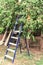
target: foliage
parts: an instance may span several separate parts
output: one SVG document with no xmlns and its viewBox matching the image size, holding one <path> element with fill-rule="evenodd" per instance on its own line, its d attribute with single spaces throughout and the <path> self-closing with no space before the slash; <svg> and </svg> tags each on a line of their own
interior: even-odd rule
<svg viewBox="0 0 43 65">
<path fill-rule="evenodd" d="M 9 25 L 13 22 L 11 22 L 12 18 L 12 15 L 14 7 L 14 0 L 4 0 L 0 2 L 0 27 L 2 27 L 6 28 L 6 26 L 12 27 Z"/>
<path fill-rule="evenodd" d="M 29 23 L 29 29 L 34 32 L 36 32 L 39 28 L 41 30 L 43 27 L 43 25 L 41 21 L 37 20 L 33 21 L 32 19 Z"/>
<path fill-rule="evenodd" d="M 32 33 L 27 31 L 31 30 L 32 32 L 36 32 L 38 30 L 36 29 L 41 29 L 42 31 L 43 25 L 43 21 L 42 23 L 43 19 L 42 21 L 43 17 L 43 14 L 42 16 L 43 12 L 43 6 L 42 8 L 43 4 L 43 1 L 42 0 L 38 0 L 35 2 L 29 2 L 29 0 L 25 0 L 27 1 L 24 0 L 22 1 L 20 2 L 22 3 L 18 3 L 18 1 L 15 5 L 15 16 L 18 15 L 22 15 L 19 20 L 18 22 L 21 23 L 21 21 L 24 25 L 23 28 L 23 32 L 24 34 L 23 35 L 29 38 L 30 38 L 31 34 Z M 29 14 L 30 18 L 30 20 L 27 19 Z M 32 36 L 33 36 L 33 35 L 32 34 Z"/>
<path fill-rule="evenodd" d="M 3 27 L 0 27 L 0 34 L 3 33 L 4 29 Z"/>
<path fill-rule="evenodd" d="M 1 25 L 0 26 L 4 27 L 5 29 L 8 24 L 9 27 L 12 27 L 15 21 L 16 21 L 16 16 L 20 16 L 20 17 L 19 19 L 18 22 L 20 24 L 21 22 L 25 25 L 23 26 L 23 32 L 25 33 L 23 35 L 28 37 L 31 36 L 31 33 L 30 32 L 27 32 L 28 30 L 35 31 L 37 27 L 36 26 L 37 23 L 39 25 L 38 28 L 42 29 L 42 27 L 40 27 L 42 25 L 42 22 L 41 21 L 43 21 L 43 0 L 37 0 L 35 1 L 35 0 L 30 1 L 30 0 L 23 0 L 19 3 L 18 0 L 15 1 L 15 0 L 3 0 L 3 2 L 1 1 L 1 4 L 0 4 L 0 23 Z M 28 20 L 28 14 L 30 16 L 30 20 Z M 40 20 L 38 21 L 38 19 Z M 40 21 L 41 23 L 39 23 Z M 21 15 L 21 16 L 20 15 Z"/>
</svg>

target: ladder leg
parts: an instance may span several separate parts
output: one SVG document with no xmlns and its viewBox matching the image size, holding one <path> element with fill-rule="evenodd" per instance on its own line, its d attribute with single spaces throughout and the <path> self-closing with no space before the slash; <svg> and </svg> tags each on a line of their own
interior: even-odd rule
<svg viewBox="0 0 43 65">
<path fill-rule="evenodd" d="M 22 47 L 22 45 L 20 41 L 20 37 L 19 40 L 20 45 L 19 43 L 20 53 L 22 53 L 22 49 L 21 51 Z"/>
<path fill-rule="evenodd" d="M 20 42 L 19 46 L 20 50 L 20 53 L 22 53 L 22 49 L 21 51 L 22 47 L 22 44 Z"/>
<path fill-rule="evenodd" d="M 25 36 L 25 44 L 26 44 L 25 48 L 27 48 L 27 41 Z"/>
<path fill-rule="evenodd" d="M 29 50 L 29 42 L 30 42 L 28 38 L 27 40 L 27 47 L 28 55 L 30 55 Z"/>
</svg>

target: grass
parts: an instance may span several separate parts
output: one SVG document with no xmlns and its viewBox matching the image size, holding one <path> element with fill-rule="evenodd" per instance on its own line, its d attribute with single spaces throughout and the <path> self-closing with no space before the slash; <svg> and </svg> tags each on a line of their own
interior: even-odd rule
<svg viewBox="0 0 43 65">
<path fill-rule="evenodd" d="M 36 65 L 43 65 L 43 58 L 40 59 L 40 60 L 36 62 Z"/>
<path fill-rule="evenodd" d="M 4 46 L 0 46 L 0 65 L 43 65 L 43 52 L 36 51 L 32 52 L 34 51 L 30 50 L 30 56 L 28 56 L 27 50 L 23 50 L 22 54 L 20 54 L 19 48 L 17 51 L 15 60 L 13 64 L 12 64 L 11 60 L 6 59 L 5 61 L 4 57 L 6 49 L 6 47 Z"/>
</svg>

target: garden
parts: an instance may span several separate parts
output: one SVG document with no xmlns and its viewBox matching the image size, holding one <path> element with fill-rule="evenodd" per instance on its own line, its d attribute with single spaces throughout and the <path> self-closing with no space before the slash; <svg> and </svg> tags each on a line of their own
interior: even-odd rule
<svg viewBox="0 0 43 65">
<path fill-rule="evenodd" d="M 7 65 L 14 65 L 12 64 L 17 65 L 43 65 L 43 0 L 31 0 L 33 1 L 29 0 L 2 0 L 4 1 L 0 0 L 0 65 L 4 65 L 2 64 Z M 12 59 L 12 57 L 8 56 L 7 55 L 8 51 L 10 51 L 9 55 L 13 56 L 11 55 L 14 55 L 11 53 L 14 53 L 13 49 L 14 50 L 15 48 L 15 50 L 15 54 L 13 58 L 12 62 L 10 61 L 12 60 L 6 59 L 6 57 Z M 9 48 L 10 46 L 8 45 L 12 45 L 11 48 Z M 20 31 L 15 31 L 18 30 L 18 27 Z M 14 42 L 12 43 L 9 44 L 9 42 Z M 15 47 L 13 47 L 15 45 L 16 46 L 16 50 Z M 16 37 L 14 36 L 18 36 L 18 38 Z M 11 39 L 12 36 L 13 39 Z M 16 44 L 12 44 L 15 43 L 16 43 Z M 14 63 L 12 63 L 13 62 L 14 60 Z M 5 59 L 4 57 L 5 55 Z M 12 51 L 11 49 L 12 48 Z"/>
</svg>

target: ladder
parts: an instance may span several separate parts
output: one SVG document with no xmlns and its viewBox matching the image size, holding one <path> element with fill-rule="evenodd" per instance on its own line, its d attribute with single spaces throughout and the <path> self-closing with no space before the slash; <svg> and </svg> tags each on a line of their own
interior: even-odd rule
<svg viewBox="0 0 43 65">
<path fill-rule="evenodd" d="M 8 47 L 5 54 L 4 59 L 8 59 L 12 60 L 12 64 L 13 63 L 16 55 L 16 50 L 17 52 L 18 45 L 20 41 L 20 37 L 22 30 L 22 23 L 20 24 L 19 29 L 20 30 L 16 29 L 19 27 L 17 27 L 18 23 L 17 20 L 12 31 L 10 37 L 8 44 Z M 7 53 L 10 52 L 14 54 L 15 55 L 11 56 Z M 12 47 L 10 46 L 15 47 L 15 49 L 9 48 Z M 12 41 L 12 40 L 16 40 L 15 43 L 13 42 Z"/>
</svg>

